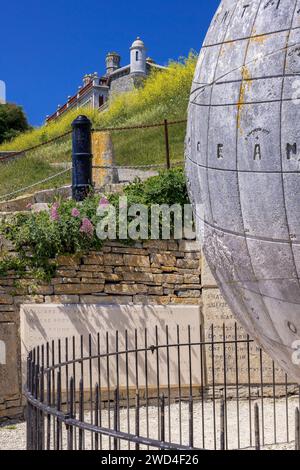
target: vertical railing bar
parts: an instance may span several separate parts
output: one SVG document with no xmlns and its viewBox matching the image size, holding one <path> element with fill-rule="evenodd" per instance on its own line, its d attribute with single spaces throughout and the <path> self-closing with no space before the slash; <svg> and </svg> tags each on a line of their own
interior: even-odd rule
<svg viewBox="0 0 300 470">
<path fill-rule="evenodd" d="M 205 399 L 204 390 L 205 384 L 204 386 L 205 380 L 204 367 L 205 367 L 204 360 L 204 356 L 205 352 L 203 352 L 203 340 L 204 342 L 202 324 L 200 324 L 200 356 L 201 378 L 201 396 L 202 418 L 201 422 L 202 426 L 202 446 L 204 450 L 205 448 Z"/>
<path fill-rule="evenodd" d="M 119 366 L 119 333 L 117 330 L 116 335 L 116 385 L 115 400 L 117 400 L 115 411 L 116 416 L 115 419 L 116 431 L 119 431 L 120 422 L 119 411 L 119 402 L 120 392 L 119 394 L 120 386 L 120 378 L 119 373 L 120 375 Z M 117 444 L 117 449 L 119 448 L 118 446 L 122 443 L 118 439 Z"/>
<path fill-rule="evenodd" d="M 160 413 L 159 409 L 160 399 L 160 373 L 159 354 L 159 349 L 158 344 L 159 346 L 158 335 L 158 328 L 156 325 L 155 330 L 156 350 L 156 368 L 157 396 L 157 400 L 158 420 L 158 438 L 159 440 L 161 431 L 160 426 L 160 421 L 159 417 Z"/>
<path fill-rule="evenodd" d="M 286 404 L 286 441 L 288 442 L 290 441 L 289 422 L 289 406 L 288 387 L 288 377 L 286 373 L 285 376 L 285 386 Z"/>
<path fill-rule="evenodd" d="M 166 334 L 167 354 L 167 376 L 168 396 L 168 436 L 169 442 L 172 442 L 171 420 L 171 396 L 170 375 L 170 360 L 169 339 L 169 329 L 167 324 L 166 327 Z"/>
<path fill-rule="evenodd" d="M 220 411 L 220 450 L 223 451 L 225 450 L 225 404 L 223 399 L 221 400 Z"/>
<path fill-rule="evenodd" d="M 160 415 L 161 421 L 161 434 L 160 439 L 163 444 L 166 440 L 165 429 L 165 398 L 164 393 L 161 397 L 161 402 L 160 411 L 161 417 Z"/>
<path fill-rule="evenodd" d="M 119 418 L 118 420 L 119 408 L 119 392 L 117 387 L 114 392 L 114 429 L 117 433 L 118 432 Z M 120 450 L 119 449 L 119 441 L 117 437 L 116 436 L 113 440 L 114 444 L 114 451 Z"/>
<path fill-rule="evenodd" d="M 92 337 L 90 333 L 88 338 L 89 346 L 89 383 L 90 403 L 90 418 L 92 424 L 93 422 L 93 381 L 92 362 Z M 91 432 L 91 444 L 92 450 L 94 450 L 93 443 L 93 432 Z"/>
<path fill-rule="evenodd" d="M 129 379 L 129 356 L 128 351 L 129 347 L 128 342 L 128 332 L 126 329 L 125 334 L 125 348 L 126 352 L 125 359 L 126 379 L 126 391 L 127 417 L 127 430 L 130 435 L 130 428 L 131 430 L 130 421 L 130 400 Z M 128 443 L 128 450 L 131 450 L 131 444 L 129 440 Z"/>
<path fill-rule="evenodd" d="M 216 400 L 215 379 L 215 351 L 214 330 L 214 326 L 212 323 L 211 328 L 211 341 L 212 353 L 211 357 L 212 363 L 212 377 L 213 397 L 213 415 L 214 435 L 214 449 L 217 450 L 217 439 L 216 418 Z"/>
<path fill-rule="evenodd" d="M 106 368 L 107 382 L 108 402 L 108 426 L 110 430 L 111 422 L 111 400 L 110 375 L 110 359 L 109 352 L 110 354 L 109 341 L 109 335 L 107 331 L 106 336 L 106 351 L 107 355 Z M 109 450 L 111 450 L 111 437 L 109 437 Z"/>
<path fill-rule="evenodd" d="M 226 346 L 226 327 L 224 322 L 223 324 L 223 357 L 224 377 L 224 409 L 225 429 L 225 446 L 227 451 L 228 449 L 228 431 L 227 412 L 227 362 L 226 351 L 227 353 Z"/>
<path fill-rule="evenodd" d="M 57 374 L 57 384 L 56 403 L 56 407 L 57 411 L 61 411 L 61 368 L 59 368 Z M 59 419 L 60 418 L 57 418 L 57 422 L 56 439 L 55 450 L 60 450 L 61 444 L 61 423 Z"/>
<path fill-rule="evenodd" d="M 181 378 L 181 360 L 180 339 L 180 328 L 178 324 L 177 326 L 177 345 L 178 343 L 177 350 L 177 358 L 178 378 L 179 398 L 179 409 L 178 407 L 179 415 L 179 423 L 180 441 L 180 445 L 182 445 L 182 399 Z"/>
<path fill-rule="evenodd" d="M 241 443 L 240 424 L 240 406 L 239 379 L 239 367 L 238 346 L 238 329 L 236 321 L 235 323 L 234 331 L 235 337 L 235 365 L 236 385 L 236 397 L 237 417 L 237 427 L 238 445 L 238 449 L 242 448 L 241 447 Z"/>
<path fill-rule="evenodd" d="M 74 405 L 74 417 L 78 416 L 77 415 L 77 408 L 76 389 L 76 383 L 77 385 L 76 378 L 76 367 L 77 361 L 75 364 L 76 354 L 76 339 L 74 335 L 72 338 L 72 358 L 74 362 L 73 363 L 73 374 L 74 388 L 73 386 L 74 395 L 73 399 Z M 74 436 L 74 445 L 76 451 L 77 449 L 77 428 L 75 427 L 73 432 Z"/>
<path fill-rule="evenodd" d="M 261 450 L 260 435 L 260 423 L 259 412 L 259 408 L 258 404 L 255 404 L 255 447 L 256 451 L 260 451 Z"/>
<path fill-rule="evenodd" d="M 99 402 L 99 426 L 102 427 L 102 388 L 101 359 L 101 342 L 100 333 L 98 333 L 97 336 L 97 345 L 98 365 L 98 382 L 99 388 L 98 386 Z M 100 434 L 100 450 L 102 450 L 103 446 L 103 441 L 102 434 Z"/>
<path fill-rule="evenodd" d="M 68 403 L 68 415 L 70 419 L 74 419 L 74 380 L 71 376 L 68 391 L 68 398 L 69 396 Z M 67 429 L 68 439 L 68 450 L 71 451 L 73 450 L 73 425 L 68 425 Z"/>
<path fill-rule="evenodd" d="M 95 399 L 94 418 L 94 424 L 98 429 L 99 427 L 99 386 L 98 382 L 95 386 Z M 95 450 L 98 451 L 99 449 L 99 433 L 96 432 L 95 435 Z"/>
<path fill-rule="evenodd" d="M 247 353 L 248 373 L 248 390 L 249 410 L 249 428 L 250 446 L 251 448 L 253 444 L 252 431 L 252 405 L 251 386 L 251 369 L 250 350 L 250 344 L 251 340 L 249 335 L 247 335 Z"/>
<path fill-rule="evenodd" d="M 136 405 L 135 424 L 135 431 L 136 437 L 139 437 L 140 435 L 140 399 L 139 392 L 137 389 L 136 396 Z M 140 446 L 137 442 L 135 448 L 137 452 L 138 451 L 140 450 Z"/>
<path fill-rule="evenodd" d="M 264 403 L 264 384 L 263 365 L 263 352 L 261 348 L 260 350 L 260 370 L 261 390 L 261 411 L 262 431 L 262 444 L 264 447 L 265 443 L 265 422 Z"/>
<path fill-rule="evenodd" d="M 272 362 L 273 366 L 273 405 L 274 423 L 274 444 L 277 444 L 277 425 L 276 406 L 276 374 L 275 363 L 274 361 Z"/>
<path fill-rule="evenodd" d="M 149 388 L 148 377 L 148 331 L 146 327 L 144 333 L 145 353 L 145 386 L 146 412 L 146 427 L 147 437 L 149 440 L 149 391 L 148 386 Z M 147 446 L 148 451 L 149 450 L 149 446 Z"/>
<path fill-rule="evenodd" d="M 298 407 L 297 406 L 295 413 L 295 449 L 296 451 L 300 451 L 300 412 Z"/>
<path fill-rule="evenodd" d="M 81 375 L 81 378 L 79 384 L 79 420 L 81 423 L 84 422 L 84 392 L 83 375 Z M 80 425 L 79 430 L 79 450 L 83 450 L 84 448 L 84 431 Z"/>
</svg>

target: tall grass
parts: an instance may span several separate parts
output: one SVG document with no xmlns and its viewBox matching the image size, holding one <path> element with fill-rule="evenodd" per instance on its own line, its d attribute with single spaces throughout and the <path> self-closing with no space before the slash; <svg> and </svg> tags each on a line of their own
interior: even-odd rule
<svg viewBox="0 0 300 470">
<path fill-rule="evenodd" d="M 171 62 L 166 70 L 153 72 L 146 80 L 143 87 L 115 97 L 111 102 L 108 110 L 101 113 L 87 108 L 75 110 L 71 110 L 56 121 L 22 134 L 11 141 L 1 145 L 0 150 L 22 150 L 48 141 L 61 135 L 70 130 L 72 121 L 80 114 L 85 114 L 90 118 L 95 128 L 114 127 L 156 123 L 161 122 L 165 119 L 176 120 L 186 118 L 189 95 L 196 62 L 196 57 L 192 52 L 188 58 L 181 59 L 177 62 Z M 27 153 L 25 158 L 0 165 L 0 196 L 12 190 L 24 187 L 59 171 L 53 164 L 57 163 L 70 162 L 71 156 L 71 140 L 68 136 L 56 142 Z M 165 151 L 164 132 L 163 128 L 128 131 L 113 131 L 112 135 L 117 163 L 123 165 L 162 163 L 165 158 Z M 183 155 L 183 150 L 185 126 L 180 124 L 170 128 L 170 146 L 172 159 L 181 159 Z M 71 177 L 67 176 L 59 181 L 67 182 Z M 51 187 L 55 184 L 51 182 L 43 187 Z"/>
</svg>

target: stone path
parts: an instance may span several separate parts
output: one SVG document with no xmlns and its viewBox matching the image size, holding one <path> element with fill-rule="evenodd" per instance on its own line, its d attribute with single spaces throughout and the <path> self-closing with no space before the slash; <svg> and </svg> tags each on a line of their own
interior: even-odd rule
<svg viewBox="0 0 300 470">
<path fill-rule="evenodd" d="M 297 399 L 291 399 L 289 403 L 289 434 L 290 444 L 285 443 L 287 439 L 286 428 L 286 399 L 279 400 L 276 405 L 277 438 L 278 445 L 271 445 L 274 440 L 274 404 L 272 399 L 265 399 L 264 417 L 265 425 L 264 429 L 265 449 L 280 450 L 293 450 L 294 422 L 293 416 L 298 403 Z M 26 427 L 25 422 L 11 426 L 0 428 L 0 450 L 26 450 Z M 240 406 L 240 448 L 250 448 L 249 433 L 249 401 L 241 401 Z M 233 449 L 238 447 L 237 428 L 237 402 L 228 402 L 228 447 Z M 211 402 L 205 403 L 204 410 L 205 448 L 214 450 L 213 413 L 213 407 Z M 197 403 L 194 408 L 194 428 L 195 444 L 198 448 L 203 446 L 202 425 L 202 403 Z M 179 405 L 175 404 L 170 407 L 171 440 L 176 443 L 180 442 L 179 423 Z M 149 407 L 148 411 L 149 417 L 149 436 L 156 440 L 158 427 L 158 415 L 156 407 Z M 187 445 L 188 433 L 188 404 L 182 404 L 182 442 Z M 141 408 L 141 435 L 146 436 L 147 432 L 146 408 Z M 128 417 L 127 410 L 122 410 L 120 416 L 121 430 L 127 430 Z M 134 434 L 135 411 L 131 409 L 129 415 L 130 430 Z M 85 449 L 91 449 L 91 441 L 89 433 L 85 433 Z M 107 410 L 102 413 L 103 426 L 108 427 L 108 414 Z M 168 430 L 169 424 L 168 407 L 166 413 L 166 440 L 170 439 Z M 102 441 L 103 449 L 109 449 L 109 439 L 104 437 Z M 217 431 L 219 437 L 219 408 L 216 411 Z M 128 449 L 128 442 L 122 442 L 121 449 Z M 66 434 L 64 431 L 63 436 L 64 446 L 66 446 Z M 89 414 L 86 414 L 86 420 L 89 420 Z M 219 446 L 219 441 L 217 436 L 217 446 Z M 113 418 L 113 413 L 111 413 L 111 421 Z"/>
</svg>

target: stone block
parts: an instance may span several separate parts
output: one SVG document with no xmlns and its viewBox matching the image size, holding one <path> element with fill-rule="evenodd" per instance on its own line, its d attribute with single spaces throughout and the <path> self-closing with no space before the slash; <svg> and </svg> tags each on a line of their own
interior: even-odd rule
<svg viewBox="0 0 300 470">
<path fill-rule="evenodd" d="M 187 269 L 199 269 L 200 271 L 200 262 L 199 260 L 189 259 L 178 259 L 176 263 L 176 265 L 178 268 Z"/>
<path fill-rule="evenodd" d="M 146 328 L 148 333 L 148 345 L 155 344 L 155 327 L 159 325 L 158 334 L 158 340 L 161 345 L 166 341 L 166 326 L 169 326 L 169 339 L 170 345 L 176 343 L 177 333 L 177 325 L 181 327 L 182 334 L 181 341 L 187 341 L 187 326 L 191 325 L 192 341 L 198 339 L 201 317 L 199 307 L 190 305 L 186 306 L 175 305 L 171 306 L 158 305 L 157 301 L 160 297 L 155 296 L 155 304 L 141 305 L 102 305 L 98 304 L 82 305 L 62 305 L 24 306 L 21 310 L 21 335 L 23 371 L 25 376 L 27 354 L 34 347 L 49 342 L 51 355 L 51 342 L 60 338 L 71 338 L 75 335 L 75 354 L 80 356 L 80 335 L 84 335 L 83 350 L 84 355 L 88 354 L 89 344 L 87 335 L 92 334 L 93 348 L 97 347 L 97 332 L 100 336 L 101 353 L 106 351 L 106 331 L 110 332 L 109 339 L 109 350 L 114 351 L 116 345 L 115 332 L 119 331 L 119 351 L 125 351 L 125 331 L 128 331 L 128 348 L 134 347 L 135 330 L 137 330 L 138 346 L 143 348 Z M 193 384 L 201 385 L 200 361 L 199 357 L 200 353 L 199 347 L 192 347 L 193 361 Z M 148 353 L 148 387 L 153 387 L 157 386 L 156 367 L 156 355 Z M 178 379 L 177 358 L 177 349 L 170 348 L 170 385 L 177 384 Z M 189 385 L 188 348 L 183 348 L 181 359 L 182 386 Z M 120 387 L 126 387 L 126 367 L 125 360 L 119 360 L 119 381 Z M 112 391 L 116 385 L 116 361 L 110 361 L 110 384 Z M 139 370 L 139 384 L 142 389 L 145 385 L 145 371 L 143 361 L 140 361 Z M 129 387 L 135 387 L 135 368 L 134 361 L 130 361 Z M 166 368 L 161 368 L 160 381 L 161 387 L 166 387 L 168 383 L 168 377 Z M 88 367 L 84 367 L 85 378 L 84 382 L 89 390 Z M 166 351 L 162 349 L 160 359 L 163 363 L 167 360 Z M 93 374 L 97 378 L 97 361 L 93 361 Z M 105 375 L 103 373 L 102 388 L 107 387 Z M 62 387 L 65 388 L 65 380 L 64 371 L 62 371 Z M 151 296 L 145 298 L 151 303 Z"/>
<path fill-rule="evenodd" d="M 79 255 L 71 255 L 69 256 L 59 256 L 57 260 L 58 264 L 61 266 L 65 266 L 76 267 L 80 264 L 81 260 L 81 256 Z"/>
<path fill-rule="evenodd" d="M 120 305 L 129 304 L 133 302 L 133 298 L 132 296 L 128 296 L 122 295 L 123 296 L 113 295 L 102 295 L 96 296 L 92 295 L 86 296 L 88 295 L 81 295 L 80 298 L 80 303 L 85 304 L 89 304 L 110 305 Z"/>
<path fill-rule="evenodd" d="M 150 267 L 150 261 L 148 256 L 144 255 L 126 255 L 125 253 L 124 258 L 124 262 L 125 266 L 129 266 L 146 267 Z"/>
<path fill-rule="evenodd" d="M 104 284 L 60 284 L 56 286 L 54 286 L 54 290 L 55 294 L 87 294 L 100 293 L 104 291 Z"/>
<path fill-rule="evenodd" d="M 151 257 L 151 262 L 152 266 L 156 267 L 159 266 L 173 267 L 176 266 L 176 257 L 172 254 L 162 253 L 158 253 L 156 254 L 152 254 Z"/>
<path fill-rule="evenodd" d="M 190 241 L 186 240 L 182 240 L 179 244 L 179 249 L 180 251 L 189 252 L 198 252 L 202 249 L 201 248 L 199 241 L 194 240 Z"/>
<path fill-rule="evenodd" d="M 55 295 L 53 296 L 46 296 L 45 299 L 45 303 L 62 304 L 74 304 L 79 303 L 79 296 L 77 295 Z"/>
<path fill-rule="evenodd" d="M 84 256 L 83 258 L 83 262 L 84 264 L 93 265 L 103 265 L 104 259 L 104 258 L 103 254 L 91 254 L 93 255 Z"/>
<path fill-rule="evenodd" d="M 105 287 L 105 293 L 109 294 L 126 295 L 135 295 L 139 293 L 147 293 L 148 291 L 148 287 L 144 285 L 140 284 L 139 285 L 135 284 L 131 285 L 127 284 L 106 284 Z"/>
<path fill-rule="evenodd" d="M 0 304 L 3 304 L 8 305 L 13 304 L 13 297 L 10 295 L 4 294 L 0 294 Z"/>
<path fill-rule="evenodd" d="M 123 257 L 121 254 L 113 253 L 105 253 L 104 256 L 104 264 L 107 266 L 120 266 L 124 265 L 124 262 Z"/>
<path fill-rule="evenodd" d="M 19 377 L 18 373 L 19 369 L 18 364 L 18 356 L 17 352 L 18 338 L 18 333 L 16 324 L 9 322 L 1 322 L 0 325 L 0 394 L 1 398 L 8 397 L 19 393 L 20 389 L 19 384 Z"/>
</svg>

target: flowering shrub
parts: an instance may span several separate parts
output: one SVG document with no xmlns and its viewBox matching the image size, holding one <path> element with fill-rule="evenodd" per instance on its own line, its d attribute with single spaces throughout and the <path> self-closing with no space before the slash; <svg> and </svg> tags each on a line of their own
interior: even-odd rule
<svg viewBox="0 0 300 470">
<path fill-rule="evenodd" d="M 82 204 L 78 204 L 71 200 L 60 203 L 56 202 L 50 208 L 49 212 L 45 211 L 37 213 L 30 213 L 27 215 L 16 215 L 10 222 L 6 222 L 1 228 L 1 233 L 9 240 L 13 242 L 19 255 L 19 260 L 23 261 L 19 266 L 26 267 L 33 272 L 38 268 L 40 277 L 51 277 L 56 265 L 51 261 L 61 254 L 74 254 L 85 250 L 101 248 L 102 242 L 97 238 L 95 228 L 99 219 L 96 213 L 100 200 L 100 196 L 91 196 L 85 200 Z M 5 266 L 11 269 L 11 262 L 5 254 L 0 263 L 0 273 L 3 273 Z"/>
<path fill-rule="evenodd" d="M 71 200 L 56 202 L 50 206 L 48 210 L 37 213 L 31 212 L 14 216 L 10 221 L 3 223 L 0 227 L 0 233 L 7 239 L 12 241 L 19 255 L 18 259 L 9 257 L 6 253 L 0 255 L 0 276 L 15 265 L 18 270 L 30 270 L 40 277 L 50 278 L 53 274 L 55 269 L 55 258 L 60 255 L 73 254 L 84 251 L 101 249 L 103 242 L 97 235 L 97 227 L 100 221 L 105 218 L 107 210 L 114 208 L 119 222 L 119 217 L 122 206 L 119 194 L 111 194 L 106 197 L 99 195 L 92 194 L 81 203 Z M 127 196 L 127 206 L 143 204 L 150 216 L 152 205 L 171 205 L 176 204 L 183 206 L 189 203 L 184 173 L 180 168 L 167 171 L 163 171 L 159 176 L 153 177 L 144 182 L 138 180 L 126 187 L 121 197 Z M 120 238 L 123 243 L 131 243 L 129 236 L 127 240 L 120 236 L 119 224 L 116 228 L 116 239 Z M 125 213 L 125 223 L 130 224 L 133 218 Z M 147 238 L 147 226 L 140 239 Z"/>
</svg>

